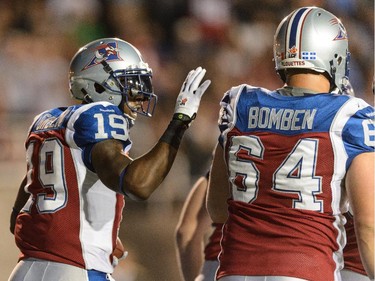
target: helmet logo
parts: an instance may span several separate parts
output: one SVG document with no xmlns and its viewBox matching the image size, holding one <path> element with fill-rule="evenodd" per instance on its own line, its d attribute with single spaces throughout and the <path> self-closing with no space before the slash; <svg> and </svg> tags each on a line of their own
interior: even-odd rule
<svg viewBox="0 0 375 281">
<path fill-rule="evenodd" d="M 336 23 L 339 27 L 339 29 L 338 33 L 333 40 L 333 41 L 340 40 L 346 40 L 348 39 L 347 34 L 347 32 L 345 28 L 341 22 L 336 18 L 334 18 L 330 20 L 331 25 L 336 25 Z"/>
<path fill-rule="evenodd" d="M 288 54 L 288 58 L 295 58 L 297 56 L 298 50 L 295 45 L 294 46 L 290 48 L 287 52 Z"/>
<path fill-rule="evenodd" d="M 116 42 L 108 42 L 110 43 L 105 43 L 100 45 L 96 47 L 95 53 L 94 55 L 89 62 L 82 70 L 85 70 L 93 66 L 100 64 L 103 60 L 108 61 L 114 61 L 123 60 L 119 55 L 119 53 Z"/>
</svg>

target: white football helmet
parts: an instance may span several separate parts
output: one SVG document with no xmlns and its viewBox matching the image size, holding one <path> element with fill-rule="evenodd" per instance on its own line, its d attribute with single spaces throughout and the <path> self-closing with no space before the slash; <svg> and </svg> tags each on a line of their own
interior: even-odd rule
<svg viewBox="0 0 375 281">
<path fill-rule="evenodd" d="M 348 67 L 350 55 L 348 48 L 348 37 L 345 27 L 337 17 L 331 13 L 321 8 L 315 7 L 304 7 L 295 10 L 280 22 L 274 37 L 274 58 L 276 66 L 276 70 L 285 83 L 285 70 L 295 68 L 309 69 L 321 73 L 327 73 L 331 81 L 331 91 L 335 91 L 339 93 L 345 93 L 350 84 L 348 79 L 349 71 Z"/>
<path fill-rule="evenodd" d="M 117 106 L 122 110 L 125 102 L 130 109 L 138 113 L 151 117 L 153 113 L 157 100 L 157 96 L 153 93 L 152 79 L 152 71 L 148 64 L 144 62 L 140 53 L 135 47 L 127 42 L 117 38 L 103 38 L 92 42 L 80 48 L 73 58 L 70 64 L 70 71 L 69 75 L 70 89 L 72 96 L 77 99 L 88 103 L 100 101 L 107 101 Z M 128 101 L 130 97 L 135 98 L 141 98 L 143 102 L 142 108 L 138 109 L 129 106 Z"/>
</svg>

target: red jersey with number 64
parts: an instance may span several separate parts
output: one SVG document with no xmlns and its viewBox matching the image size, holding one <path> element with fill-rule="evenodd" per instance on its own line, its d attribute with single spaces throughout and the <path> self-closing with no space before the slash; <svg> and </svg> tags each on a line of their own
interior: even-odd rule
<svg viewBox="0 0 375 281">
<path fill-rule="evenodd" d="M 342 251 L 345 243 L 344 218 L 342 214 L 347 210 L 347 200 L 342 190 L 342 181 L 354 157 L 365 152 L 373 151 L 375 142 L 374 115 L 374 108 L 359 98 L 329 93 L 325 94 L 303 94 L 299 96 L 291 96 L 281 95 L 282 91 L 271 91 L 246 85 L 240 85 L 229 90 L 224 96 L 221 102 L 222 107 L 219 123 L 231 187 L 231 197 L 228 201 L 228 219 L 223 229 L 222 250 L 219 257 L 220 265 L 216 278 L 231 275 L 258 276 L 288 276 L 315 281 L 333 281 L 340 280 L 340 271 L 344 264 Z"/>
</svg>

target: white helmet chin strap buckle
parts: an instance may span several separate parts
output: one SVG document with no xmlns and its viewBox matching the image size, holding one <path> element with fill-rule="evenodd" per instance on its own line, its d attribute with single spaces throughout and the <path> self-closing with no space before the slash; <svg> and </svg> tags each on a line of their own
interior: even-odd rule
<svg viewBox="0 0 375 281">
<path fill-rule="evenodd" d="M 353 88 L 348 78 L 348 77 L 345 76 L 341 79 L 340 88 L 336 87 L 331 91 L 331 93 L 338 94 L 340 94 L 352 96 L 354 97 L 355 95 Z"/>
<path fill-rule="evenodd" d="M 352 86 L 348 78 L 349 77 L 344 76 L 342 79 L 342 94 L 348 95 L 351 96 L 355 96 L 355 94 Z"/>
</svg>

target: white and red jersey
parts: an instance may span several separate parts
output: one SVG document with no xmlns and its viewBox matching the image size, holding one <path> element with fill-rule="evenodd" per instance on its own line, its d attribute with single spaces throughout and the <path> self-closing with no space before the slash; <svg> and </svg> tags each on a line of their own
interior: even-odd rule
<svg viewBox="0 0 375 281">
<path fill-rule="evenodd" d="M 299 96 L 282 95 L 280 91 L 271 91 L 246 85 L 240 85 L 229 90 L 223 97 L 219 127 L 222 132 L 221 142 L 224 148 L 232 194 L 228 202 L 228 219 L 223 228 L 222 250 L 219 257 L 220 263 L 217 278 L 230 275 L 259 276 L 289 276 L 315 281 L 329 281 L 340 280 L 340 271 L 344 264 L 342 251 L 345 244 L 344 218 L 342 214 L 346 211 L 347 201 L 341 187 L 342 181 L 354 157 L 361 153 L 373 151 L 375 142 L 374 115 L 374 108 L 360 99 L 342 95 L 328 94 L 303 94 Z"/>
<path fill-rule="evenodd" d="M 124 151 L 130 149 L 129 129 L 132 121 L 115 106 L 106 102 L 100 102 L 83 105 L 78 105 L 65 108 L 58 108 L 44 112 L 36 117 L 31 127 L 26 141 L 27 159 L 27 183 L 24 190 L 30 193 L 30 197 L 18 216 L 15 231 L 15 237 L 17 245 L 21 251 L 21 259 L 32 257 L 68 264 L 89 270 L 93 269 L 99 271 L 109 273 L 113 272 L 112 259 L 112 252 L 115 247 L 124 205 L 124 196 L 109 189 L 100 181 L 91 164 L 91 149 L 95 143 L 112 138 L 122 141 L 124 145 Z"/>
</svg>

